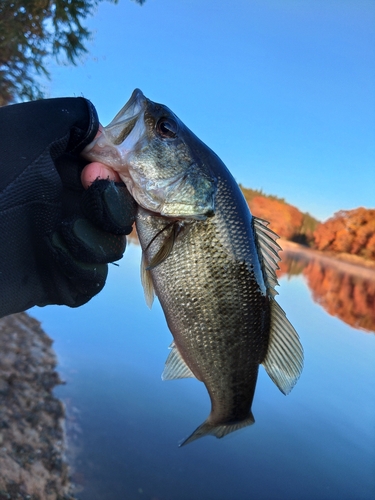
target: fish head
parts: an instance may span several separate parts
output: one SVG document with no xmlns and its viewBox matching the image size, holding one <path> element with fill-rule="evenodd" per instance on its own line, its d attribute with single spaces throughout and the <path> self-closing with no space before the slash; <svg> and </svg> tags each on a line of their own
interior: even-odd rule
<svg viewBox="0 0 375 500">
<path fill-rule="evenodd" d="M 198 149 L 203 146 L 209 150 L 181 121 L 169 108 L 146 98 L 140 90 L 136 89 L 129 100 L 108 126 L 100 128 L 98 136 L 83 150 L 83 156 L 90 161 L 99 161 L 113 168 L 119 175 L 138 204 L 145 209 L 167 217 L 188 218 L 201 220 L 213 215 L 215 210 L 215 196 L 217 188 L 217 180 L 211 169 L 206 155 L 201 156 Z"/>
</svg>

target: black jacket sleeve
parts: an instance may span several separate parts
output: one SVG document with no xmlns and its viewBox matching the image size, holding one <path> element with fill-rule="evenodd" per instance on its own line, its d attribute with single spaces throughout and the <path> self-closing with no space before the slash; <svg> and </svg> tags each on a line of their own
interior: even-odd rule
<svg viewBox="0 0 375 500">
<path fill-rule="evenodd" d="M 103 288 L 107 274 L 107 263 L 120 259 L 125 248 L 125 234 L 129 233 L 134 220 L 135 204 L 123 185 L 104 180 L 96 182 L 85 192 L 79 178 L 86 162 L 80 158 L 80 152 L 95 137 L 99 124 L 95 109 L 91 103 L 83 98 L 57 98 L 13 105 L 0 108 L 0 316 L 24 310 L 34 305 L 63 304 L 75 307 L 83 304 Z"/>
</svg>

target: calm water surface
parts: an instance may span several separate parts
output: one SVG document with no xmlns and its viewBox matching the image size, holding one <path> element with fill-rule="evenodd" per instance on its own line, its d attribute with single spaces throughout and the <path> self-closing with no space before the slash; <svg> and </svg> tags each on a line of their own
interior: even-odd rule
<svg viewBox="0 0 375 500">
<path fill-rule="evenodd" d="M 150 312 L 145 303 L 139 277 L 140 249 L 130 245 L 119 267 L 111 266 L 107 289 L 85 306 L 76 310 L 61 307 L 33 308 L 31 314 L 40 320 L 45 330 L 55 341 L 54 346 L 59 359 L 59 372 L 68 383 L 55 391 L 68 407 L 68 431 L 70 451 L 75 470 L 74 478 L 83 490 L 76 495 L 83 500 L 150 500 L 335 499 L 375 499 L 375 333 L 371 331 L 375 308 L 372 285 L 349 276 L 331 277 L 331 286 L 322 265 L 290 262 L 282 268 L 286 273 L 280 280 L 278 300 L 299 333 L 305 350 L 305 367 L 299 382 L 288 397 L 282 395 L 261 367 L 253 406 L 256 424 L 220 440 L 209 436 L 182 448 L 176 445 L 206 419 L 210 410 L 209 397 L 202 383 L 192 379 L 161 382 L 161 375 L 171 338 L 158 302 Z M 338 305 L 338 312 L 334 312 L 332 303 Z"/>
</svg>

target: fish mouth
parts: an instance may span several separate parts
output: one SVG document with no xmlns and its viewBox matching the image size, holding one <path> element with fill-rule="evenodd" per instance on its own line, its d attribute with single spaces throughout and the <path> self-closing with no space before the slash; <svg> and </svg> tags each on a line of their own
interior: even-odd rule
<svg viewBox="0 0 375 500">
<path fill-rule="evenodd" d="M 124 155 L 130 151 L 134 144 L 144 132 L 144 126 L 142 118 L 147 103 L 147 99 L 140 89 L 135 89 L 127 102 L 108 125 L 104 128 L 100 126 L 97 136 L 82 152 L 83 157 L 92 161 L 102 161 L 108 165 L 115 167 L 123 162 Z M 130 135 L 134 136 L 131 141 L 127 141 Z"/>
<path fill-rule="evenodd" d="M 132 131 L 140 115 L 144 112 L 147 99 L 140 89 L 135 89 L 130 98 L 124 106 L 108 125 L 105 128 L 105 133 L 108 139 L 115 145 L 119 145 L 124 142 L 124 141 Z"/>
</svg>

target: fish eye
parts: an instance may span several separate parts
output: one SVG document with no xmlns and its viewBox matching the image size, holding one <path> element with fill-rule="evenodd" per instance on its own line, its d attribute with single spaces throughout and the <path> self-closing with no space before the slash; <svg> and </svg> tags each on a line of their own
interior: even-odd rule
<svg viewBox="0 0 375 500">
<path fill-rule="evenodd" d="M 162 118 L 157 122 L 156 129 L 157 133 L 163 138 L 166 138 L 171 139 L 176 137 L 177 133 L 177 125 L 176 121 L 170 118 Z"/>
</svg>

